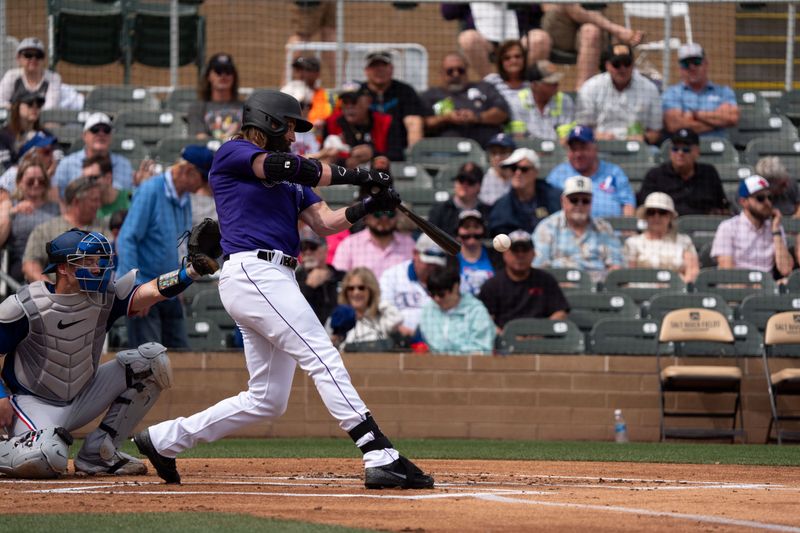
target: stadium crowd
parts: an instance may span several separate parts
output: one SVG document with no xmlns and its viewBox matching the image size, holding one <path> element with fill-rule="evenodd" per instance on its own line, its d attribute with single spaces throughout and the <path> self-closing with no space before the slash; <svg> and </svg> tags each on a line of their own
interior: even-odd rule
<svg viewBox="0 0 800 533">
<path fill-rule="evenodd" d="M 297 98 L 314 130 L 297 136 L 294 153 L 349 167 L 366 166 L 391 170 L 393 162 L 404 161 L 417 142 L 434 136 L 473 139 L 487 153 L 486 169 L 471 161 L 454 170 L 446 199 L 433 204 L 428 217 L 463 243 L 460 255 L 452 259 L 393 210 L 375 212 L 350 231 L 324 239 L 303 228 L 297 284 L 340 347 L 361 345 L 378 351 L 400 347 L 437 353 L 492 354 L 504 326 L 514 318 L 568 319 L 571 305 L 549 269 L 579 269 L 601 284 L 610 271 L 627 268 L 667 269 L 692 284 L 703 266 L 753 269 L 784 281 L 800 260 L 797 236 L 785 234 L 783 219 L 800 215 L 800 197 L 795 179 L 777 157 L 764 158 L 738 186 L 735 202 L 728 197 L 716 167 L 699 161 L 701 139 L 725 138 L 740 118 L 734 91 L 708 79 L 709 59 L 701 44 L 686 44 L 678 50 L 680 82 L 663 90 L 635 68 L 634 53 L 642 35 L 575 6 L 565 5 L 552 12 L 540 13 L 543 29 L 532 28 L 517 39 L 499 42 L 482 33 L 479 17 L 442 6 L 445 18 L 467 17 L 470 23 L 457 39 L 464 53 L 453 51 L 441 57 L 439 84 L 421 93 L 395 76 L 392 50 L 377 50 L 365 56 L 364 81 L 348 81 L 333 94 L 320 86 L 321 60 L 312 56 L 297 56 L 283 91 Z M 9 119 L 0 133 L 0 238 L 9 258 L 4 272 L 19 283 L 47 279 L 45 243 L 71 227 L 105 232 L 115 242 L 120 273 L 138 267 L 144 280 L 177 267 L 184 253 L 177 241 L 196 221 L 215 212 L 206 176 L 213 156 L 210 141 L 223 142 L 241 126 L 238 72 L 233 57 L 225 53 L 212 54 L 202 74 L 196 101 L 189 106 L 185 117 L 191 139 L 174 162 L 144 160 L 135 169 L 127 158 L 111 149 L 116 123 L 108 114 L 87 109 L 79 148 L 64 156 L 58 139 L 41 118 L 43 108 L 82 108 L 84 99 L 45 66 L 45 46 L 33 37 L 22 40 L 17 51 L 18 68 L 10 69 L 0 81 L 0 102 L 8 105 Z M 133 346 L 152 339 L 173 348 L 188 348 L 184 306 L 174 300 L 156 305 L 146 317 L 128 320 L 128 340 Z M 636 191 L 624 169 L 600 155 L 598 141 L 637 141 L 654 154 L 667 141 L 668 159 L 648 170 Z M 577 93 L 561 91 L 562 72 L 546 58 L 555 42 L 573 39 L 579 31 Z M 686 215 L 731 215 L 718 228 L 710 244 L 700 251 L 689 235 L 678 232 L 677 218 Z M 566 159 L 545 170 L 539 153 L 520 141 L 532 138 L 558 143 L 566 152 Z M 638 217 L 641 232 L 619 232 L 607 218 Z M 497 234 L 508 234 L 511 246 L 501 253 L 486 244 Z M 603 48 L 600 33 L 607 32 L 618 42 Z M 470 68 L 482 78 L 470 79 Z"/>
</svg>

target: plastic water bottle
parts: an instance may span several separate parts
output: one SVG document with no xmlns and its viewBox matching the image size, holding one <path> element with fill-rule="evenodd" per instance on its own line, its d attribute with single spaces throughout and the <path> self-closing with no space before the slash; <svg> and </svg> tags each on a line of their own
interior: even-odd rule
<svg viewBox="0 0 800 533">
<path fill-rule="evenodd" d="M 625 443 L 629 442 L 629 439 L 627 430 L 627 426 L 622 413 L 621 409 L 615 409 L 614 414 L 614 418 L 615 440 L 618 443 Z"/>
</svg>

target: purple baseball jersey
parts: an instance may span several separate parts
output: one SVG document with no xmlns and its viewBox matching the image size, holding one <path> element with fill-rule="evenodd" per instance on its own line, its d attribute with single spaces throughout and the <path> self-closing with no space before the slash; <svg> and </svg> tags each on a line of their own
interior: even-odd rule
<svg viewBox="0 0 800 533">
<path fill-rule="evenodd" d="M 232 140 L 223 144 L 216 154 L 209 175 L 209 183 L 213 192 L 222 236 L 221 243 L 225 254 L 261 249 L 279 250 L 288 255 L 297 256 L 299 252 L 298 217 L 300 212 L 322 200 L 311 188 L 288 182 L 280 182 L 270 186 L 254 174 L 252 164 L 253 158 L 266 151 L 246 140 Z"/>
</svg>

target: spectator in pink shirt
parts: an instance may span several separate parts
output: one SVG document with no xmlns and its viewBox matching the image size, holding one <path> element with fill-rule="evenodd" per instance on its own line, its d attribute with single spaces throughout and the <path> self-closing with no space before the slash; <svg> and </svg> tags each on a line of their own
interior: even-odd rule
<svg viewBox="0 0 800 533">
<path fill-rule="evenodd" d="M 347 237 L 338 244 L 332 263 L 337 270 L 344 271 L 349 271 L 357 267 L 368 267 L 378 279 L 386 269 L 399 263 L 411 259 L 415 243 L 411 237 L 397 231 L 397 219 L 395 211 L 379 211 L 364 217 L 366 229 Z"/>
<path fill-rule="evenodd" d="M 742 210 L 740 214 L 720 223 L 712 243 L 711 256 L 717 260 L 719 269 L 739 268 L 758 270 L 770 273 L 777 279 L 787 276 L 793 268 L 793 260 L 787 248 L 786 239 L 781 222 L 781 213 L 773 207 L 769 182 L 761 176 L 753 175 L 739 182 L 739 202 Z"/>
</svg>

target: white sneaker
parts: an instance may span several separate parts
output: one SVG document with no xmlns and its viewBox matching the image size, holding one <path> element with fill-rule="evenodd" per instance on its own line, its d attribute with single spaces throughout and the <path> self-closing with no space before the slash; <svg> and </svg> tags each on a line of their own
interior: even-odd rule
<svg viewBox="0 0 800 533">
<path fill-rule="evenodd" d="M 147 473 L 147 467 L 141 460 L 120 451 L 117 451 L 111 461 L 98 463 L 94 463 L 77 456 L 74 461 L 76 473 L 82 473 L 88 475 L 143 475 Z"/>
</svg>

